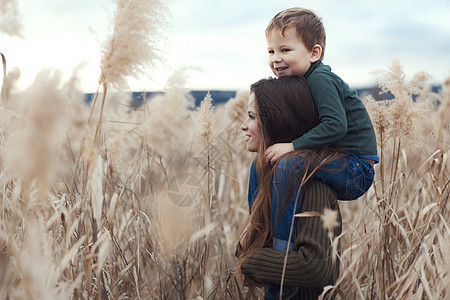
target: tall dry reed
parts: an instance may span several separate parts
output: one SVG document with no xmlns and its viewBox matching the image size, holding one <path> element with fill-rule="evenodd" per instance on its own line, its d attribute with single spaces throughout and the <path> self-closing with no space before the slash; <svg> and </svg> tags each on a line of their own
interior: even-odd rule
<svg viewBox="0 0 450 300">
<path fill-rule="evenodd" d="M 123 87 L 127 86 L 127 77 L 131 76 L 136 78 L 140 77 L 144 73 L 151 71 L 148 67 L 154 67 L 156 62 L 162 60 L 162 52 L 159 45 L 164 38 L 163 31 L 167 26 L 166 16 L 168 11 L 165 1 L 157 0 L 142 1 L 140 0 L 115 0 L 115 10 L 112 22 L 112 31 L 104 42 L 103 46 L 101 62 L 101 76 L 100 81 L 112 86 Z"/>
<path fill-rule="evenodd" d="M 411 81 L 407 81 L 398 59 L 394 58 L 389 69 L 380 73 L 380 84 L 384 92 L 390 91 L 395 99 L 375 101 L 370 98 L 367 106 L 377 132 L 381 161 L 376 167 L 375 187 L 359 200 L 351 203 L 341 203 L 344 225 L 348 227 L 342 238 L 345 245 L 342 251 L 343 272 L 337 285 L 349 298 L 370 299 L 445 299 L 449 294 L 448 284 L 450 279 L 448 272 L 449 261 L 446 257 L 450 241 L 450 233 L 448 225 L 449 165 L 447 158 L 449 153 L 449 119 L 441 119 L 450 99 L 448 95 L 448 86 L 444 85 L 440 94 L 431 93 L 428 77 L 421 73 L 416 75 Z M 436 106 L 436 99 L 440 104 Z"/>
<path fill-rule="evenodd" d="M 57 73 L 42 72 L 28 90 L 20 91 L 13 86 L 19 72 L 11 72 L 10 80 L 3 83 L 4 96 L 0 108 L 0 297 L 10 299 L 244 299 L 248 292 L 236 276 L 235 246 L 248 213 L 247 198 L 248 170 L 253 156 L 245 151 L 244 138 L 239 128 L 244 118 L 249 91 L 241 91 L 225 105 L 213 108 L 206 94 L 202 136 L 195 133 L 193 98 L 186 89 L 174 84 L 163 94 L 146 99 L 140 107 L 131 107 L 129 95 L 103 90 L 103 106 L 85 105 L 82 93 L 76 90 L 76 76 L 66 83 L 60 81 Z M 378 133 L 381 161 L 377 166 L 374 187 L 358 201 L 340 203 L 345 231 L 333 241 L 341 240 L 342 248 L 336 250 L 341 263 L 341 275 L 333 289 L 350 299 L 445 299 L 450 295 L 449 262 L 450 237 L 448 205 L 449 190 L 450 80 L 444 83 L 440 94 L 431 93 L 428 76 L 420 73 L 408 82 L 397 60 L 386 70 L 381 73 L 380 82 L 384 90 L 392 92 L 395 98 L 388 101 L 369 101 L 367 105 Z M 117 18 L 115 35 L 107 44 L 103 63 L 104 85 L 120 85 L 126 76 L 137 74 L 150 51 L 135 57 L 142 61 L 120 60 L 113 51 L 130 54 L 119 39 L 130 25 L 122 23 L 128 18 Z M 137 5 L 149 16 L 155 15 L 149 3 Z M 149 19 L 141 20 L 146 30 L 153 31 Z M 124 0 L 117 11 L 130 13 Z M 136 39 L 144 33 L 138 29 Z"/>
<path fill-rule="evenodd" d="M 0 3 L 0 14 L 2 17 L 0 20 L 0 31 L 6 34 L 11 36 L 22 37 L 21 31 L 23 26 L 20 20 L 20 14 L 18 8 L 17 1 L 13 0 L 2 0 Z"/>
</svg>

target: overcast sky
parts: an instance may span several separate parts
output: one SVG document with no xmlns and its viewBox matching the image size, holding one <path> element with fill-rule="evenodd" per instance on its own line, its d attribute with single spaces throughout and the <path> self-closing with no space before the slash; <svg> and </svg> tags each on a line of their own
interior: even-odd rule
<svg viewBox="0 0 450 300">
<path fill-rule="evenodd" d="M 376 1 L 336 0 L 282 1 L 264 0 L 173 0 L 169 6 L 171 13 L 169 20 L 171 27 L 167 32 L 168 44 L 164 47 L 166 52 L 166 65 L 147 72 L 153 79 L 146 76 L 129 82 L 133 90 L 160 90 L 165 86 L 167 79 L 174 70 L 186 67 L 187 88 L 194 90 L 233 90 L 245 88 L 258 79 L 272 75 L 267 60 L 264 30 L 271 17 L 282 9 L 297 6 L 309 8 L 317 12 L 323 19 L 327 34 L 327 44 L 324 62 L 353 87 L 357 88 L 374 86 L 377 78 L 370 72 L 380 69 L 385 69 L 396 54 L 410 78 L 415 72 L 425 71 L 431 74 L 435 82 L 440 83 L 450 75 L 450 0 L 380 0 Z M 22 89 L 30 85 L 39 71 L 45 68 L 61 69 L 66 79 L 80 63 L 85 63 L 80 73 L 82 80 L 81 88 L 86 92 L 95 92 L 100 71 L 100 45 L 108 31 L 109 17 L 106 9 L 112 6 L 110 0 L 18 0 L 23 39 L 8 36 L 0 32 L 0 51 L 5 54 L 8 61 L 8 68 L 17 67 L 22 71 L 18 87 Z"/>
</svg>

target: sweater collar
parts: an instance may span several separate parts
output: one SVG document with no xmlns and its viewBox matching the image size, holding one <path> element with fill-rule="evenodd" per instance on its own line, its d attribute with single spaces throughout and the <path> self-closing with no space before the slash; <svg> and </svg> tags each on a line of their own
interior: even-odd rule
<svg viewBox="0 0 450 300">
<path fill-rule="evenodd" d="M 317 68 L 319 67 L 319 66 L 322 62 L 322 60 L 319 60 L 315 62 L 311 64 L 311 65 L 307 71 L 304 76 L 306 78 L 308 78 L 311 73 Z"/>
</svg>

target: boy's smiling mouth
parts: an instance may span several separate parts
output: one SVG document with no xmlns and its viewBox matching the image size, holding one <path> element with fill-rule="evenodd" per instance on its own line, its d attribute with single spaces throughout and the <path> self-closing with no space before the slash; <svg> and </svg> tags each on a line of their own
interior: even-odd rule
<svg viewBox="0 0 450 300">
<path fill-rule="evenodd" d="M 274 74 L 278 77 L 283 75 L 287 72 L 288 68 L 287 66 L 284 66 L 280 67 L 274 67 L 275 73 L 277 74 Z"/>
</svg>

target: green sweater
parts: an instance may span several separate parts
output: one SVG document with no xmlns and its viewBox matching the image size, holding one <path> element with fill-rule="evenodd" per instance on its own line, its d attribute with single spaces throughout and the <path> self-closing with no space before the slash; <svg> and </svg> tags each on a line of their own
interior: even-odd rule
<svg viewBox="0 0 450 300">
<path fill-rule="evenodd" d="M 304 75 L 306 79 L 318 111 L 320 124 L 299 138 L 293 141 L 295 150 L 336 143 L 345 151 L 350 152 L 360 156 L 373 155 L 377 155 L 377 149 L 376 138 L 373 126 L 367 111 L 356 91 L 348 86 L 341 78 L 332 72 L 330 67 L 324 64 L 319 60 L 311 65 L 306 74 Z"/>
<path fill-rule="evenodd" d="M 323 287 L 334 284 L 339 274 L 339 261 L 337 260 L 334 266 L 332 262 L 331 252 L 331 243 L 327 235 L 327 230 L 323 228 L 323 223 L 320 217 L 300 217 L 297 221 L 295 236 L 295 240 L 294 251 L 289 252 L 287 262 L 284 280 L 284 285 L 294 285 L 300 287 L 295 299 L 317 299 L 322 292 Z M 267 247 L 258 250 L 249 256 L 247 260 L 243 263 L 241 269 L 244 275 L 250 279 L 260 282 L 268 282 L 280 284 L 285 254 L 285 251 L 280 251 Z M 305 197 L 300 204 L 300 212 L 306 212 L 313 211 L 323 213 L 325 208 L 329 208 L 338 211 L 338 216 L 339 226 L 335 228 L 333 233 L 335 237 L 341 233 L 342 227 L 342 220 L 335 192 L 330 187 L 323 183 L 318 181 L 312 181 L 305 193 Z"/>
</svg>

